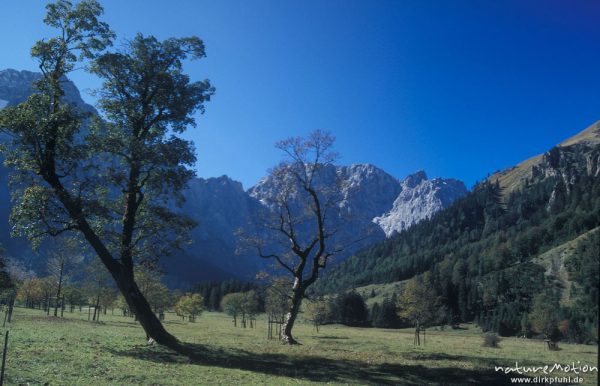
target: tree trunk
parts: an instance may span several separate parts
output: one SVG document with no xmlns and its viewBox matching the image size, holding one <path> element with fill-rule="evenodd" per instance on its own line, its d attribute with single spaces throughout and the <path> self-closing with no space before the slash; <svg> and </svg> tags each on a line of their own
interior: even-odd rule
<svg viewBox="0 0 600 386">
<path fill-rule="evenodd" d="M 139 321 L 147 336 L 151 337 L 156 343 L 163 345 L 175 351 L 192 357 L 194 353 L 184 346 L 172 335 L 168 333 L 153 312 L 149 304 L 139 289 L 133 278 L 133 269 L 128 270 L 120 264 L 115 261 L 110 253 L 91 229 L 88 223 L 81 220 L 82 230 L 84 235 L 99 257 L 115 281 L 131 312 L 137 321 Z"/>
<path fill-rule="evenodd" d="M 134 281 L 127 278 L 123 273 L 117 272 L 111 272 L 121 293 L 124 297 L 130 309 L 134 314 L 148 336 L 152 338 L 157 343 L 165 346 L 181 353 L 186 353 L 185 349 L 173 335 L 169 334 L 153 312 L 150 306 Z"/>
<path fill-rule="evenodd" d="M 51 169 L 44 178 L 54 189 L 59 199 L 65 207 L 71 218 L 76 219 L 78 227 L 90 245 L 94 250 L 113 278 L 135 317 L 139 321 L 147 335 L 157 343 L 186 355 L 193 355 L 195 354 L 185 347 L 172 335 L 167 332 L 153 312 L 134 280 L 132 266 L 125 267 L 121 257 L 121 263 L 117 262 L 87 221 L 82 209 L 63 186 L 53 167 Z"/>
<path fill-rule="evenodd" d="M 99 296 L 98 294 L 95 305 L 94 306 L 94 312 L 92 320 L 94 321 L 98 321 L 99 319 L 99 310 L 98 310 L 100 294 Z"/>
<path fill-rule="evenodd" d="M 415 329 L 415 333 L 414 344 L 418 346 L 420 346 L 420 325 L 418 320 L 416 323 Z"/>
<path fill-rule="evenodd" d="M 299 344 L 293 337 L 291 332 L 298 314 L 303 296 L 304 290 L 300 283 L 300 279 L 296 278 L 293 288 L 293 294 L 291 302 L 290 309 L 285 316 L 282 328 L 281 337 L 281 341 L 286 344 Z"/>
<path fill-rule="evenodd" d="M 62 286 L 63 274 L 64 266 L 64 262 L 61 262 L 58 285 L 57 288 L 56 299 L 54 311 L 54 316 L 57 317 L 58 315 L 58 305 L 61 294 Z"/>
<path fill-rule="evenodd" d="M 10 300 L 9 302 L 8 309 L 8 315 L 7 319 L 8 323 L 11 323 L 12 318 L 13 310 L 15 299 L 14 295 Z"/>
</svg>

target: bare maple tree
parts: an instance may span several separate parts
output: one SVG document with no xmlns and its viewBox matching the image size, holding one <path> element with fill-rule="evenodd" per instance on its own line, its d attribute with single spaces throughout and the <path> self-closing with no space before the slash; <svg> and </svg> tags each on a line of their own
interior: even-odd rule
<svg viewBox="0 0 600 386">
<path fill-rule="evenodd" d="M 331 257 L 341 252 L 343 248 L 335 237 L 336 231 L 332 220 L 337 216 L 338 205 L 341 200 L 341 183 L 333 166 L 339 156 L 332 149 L 335 138 L 327 132 L 315 131 L 305 138 L 299 137 L 287 139 L 277 143 L 276 147 L 285 153 L 284 161 L 269 172 L 269 179 L 276 194 L 263 201 L 269 209 L 262 225 L 263 232 L 255 236 L 250 240 L 261 258 L 273 260 L 291 276 L 293 284 L 289 296 L 289 307 L 285 315 L 281 332 L 281 340 L 286 344 L 297 344 L 292 334 L 293 327 L 307 290 L 317 279 Z"/>
</svg>

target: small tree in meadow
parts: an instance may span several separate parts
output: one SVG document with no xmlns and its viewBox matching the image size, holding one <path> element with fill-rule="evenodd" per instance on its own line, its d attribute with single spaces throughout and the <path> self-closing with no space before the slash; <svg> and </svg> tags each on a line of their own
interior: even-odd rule
<svg viewBox="0 0 600 386">
<path fill-rule="evenodd" d="M 114 305 L 114 307 L 120 310 L 121 310 L 123 316 L 132 316 L 131 311 L 126 301 L 123 296 L 119 294 L 116 299 Z"/>
<path fill-rule="evenodd" d="M 559 317 L 558 312 L 560 307 L 559 304 L 558 297 L 551 293 L 544 292 L 539 294 L 534 297 L 533 302 L 532 309 L 529 315 L 529 319 L 532 329 L 538 333 L 542 333 L 548 338 L 552 340 L 556 339 L 558 334 L 558 329 Z"/>
<path fill-rule="evenodd" d="M 317 333 L 319 332 L 319 326 L 325 324 L 329 318 L 330 312 L 330 307 L 328 302 L 324 298 L 319 298 L 305 303 L 305 316 L 308 321 L 314 326 Z"/>
<path fill-rule="evenodd" d="M 149 269 L 148 267 L 142 266 L 137 266 L 135 270 L 135 278 L 139 288 L 142 293 L 155 313 L 165 312 L 163 311 L 172 304 L 172 297 L 170 292 L 166 285 L 161 282 L 162 276 L 158 271 Z"/>
<path fill-rule="evenodd" d="M 50 309 L 50 305 L 51 299 L 55 293 L 56 289 L 56 284 L 52 277 L 48 276 L 40 279 L 40 286 L 43 296 L 42 294 L 44 309 L 49 314 Z"/>
<path fill-rule="evenodd" d="M 70 312 L 73 312 L 76 306 L 82 307 L 81 306 L 85 301 L 85 296 L 84 292 L 80 287 L 73 285 L 69 285 L 64 288 L 63 292 L 64 294 L 65 302 L 69 304 Z"/>
<path fill-rule="evenodd" d="M 242 313 L 244 301 L 244 297 L 243 293 L 230 293 L 224 296 L 221 301 L 221 308 L 224 312 L 233 317 L 234 326 L 237 326 L 237 317 L 241 315 Z"/>
<path fill-rule="evenodd" d="M 428 284 L 428 277 L 417 276 L 406 283 L 402 292 L 398 299 L 397 307 L 399 316 L 411 321 L 415 327 L 415 344 L 420 346 L 420 329 L 425 325 L 435 322 L 439 307 L 436 295 L 434 291 Z"/>
<path fill-rule="evenodd" d="M 204 309 L 204 301 L 203 297 L 199 294 L 195 293 L 186 293 L 179 299 L 175 306 L 176 312 L 184 318 L 187 316 L 190 322 L 194 322 L 196 317 L 201 314 Z"/>
<path fill-rule="evenodd" d="M 101 310 L 103 310 L 103 313 L 106 314 L 108 309 L 110 308 L 114 308 L 116 303 L 117 297 L 117 292 L 115 288 L 109 287 L 104 291 L 100 294 L 99 305 Z"/>
<path fill-rule="evenodd" d="M 107 303 L 107 297 L 113 296 L 115 290 L 109 273 L 105 269 L 99 260 L 91 260 L 87 265 L 84 270 L 86 274 L 85 283 L 85 291 L 87 295 L 89 305 L 94 308 L 94 312 L 92 316 L 92 321 L 98 321 L 99 319 L 101 307 Z"/>
<path fill-rule="evenodd" d="M 55 243 L 55 247 L 48 258 L 47 265 L 47 270 L 55 288 L 54 301 L 54 317 L 58 316 L 58 308 L 62 301 L 64 285 L 69 282 L 71 274 L 83 260 L 83 256 L 81 253 L 81 248 L 75 238 L 64 237 L 59 239 L 54 239 Z"/>
<path fill-rule="evenodd" d="M 34 277 L 30 277 L 32 278 L 25 279 L 22 283 L 18 288 L 17 293 L 17 300 L 24 303 L 25 307 L 33 308 L 37 305 L 41 304 L 43 298 L 43 294 L 41 282 L 40 278 Z"/>
<path fill-rule="evenodd" d="M 290 285 L 286 280 L 280 279 L 275 279 L 271 286 L 267 288 L 265 298 L 265 311 L 270 315 L 272 319 L 278 320 L 282 320 L 289 308 L 290 297 L 289 292 Z"/>
<path fill-rule="evenodd" d="M 250 327 L 252 327 L 256 316 L 259 310 L 259 301 L 258 296 L 254 290 L 243 292 L 242 299 L 242 324 L 244 329 L 249 321 Z"/>
</svg>

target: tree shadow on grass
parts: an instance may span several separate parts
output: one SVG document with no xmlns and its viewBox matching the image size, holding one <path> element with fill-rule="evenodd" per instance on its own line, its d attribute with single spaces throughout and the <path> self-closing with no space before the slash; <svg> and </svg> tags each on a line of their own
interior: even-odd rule
<svg viewBox="0 0 600 386">
<path fill-rule="evenodd" d="M 413 360 L 431 360 L 436 361 L 445 360 L 449 361 L 472 362 L 476 361 L 479 362 L 487 362 L 492 365 L 498 365 L 497 363 L 499 359 L 491 357 L 474 357 L 462 355 L 457 355 L 442 353 L 431 353 L 409 352 L 398 354 L 405 358 Z"/>
<path fill-rule="evenodd" d="M 442 353 L 401 353 L 400 355 L 405 358 L 412 360 L 435 361 L 445 361 L 465 363 L 466 362 L 478 366 L 476 367 L 493 369 L 497 366 L 514 366 L 515 362 L 507 363 L 506 359 L 500 358 L 476 356 L 457 355 Z M 520 365 L 535 366 L 539 366 L 539 363 L 535 363 L 532 361 L 522 361 Z M 515 377 L 514 373 L 511 377 Z"/>
<path fill-rule="evenodd" d="M 314 336 L 315 339 L 319 339 L 336 340 L 343 340 L 350 339 L 349 337 L 343 336 L 324 335 L 320 336 Z"/>
<path fill-rule="evenodd" d="M 496 366 L 515 366 L 517 361 L 519 365 L 536 367 L 540 366 L 540 362 L 533 358 L 518 361 L 508 360 L 505 358 L 479 356 L 475 357 L 463 355 L 457 355 L 442 353 L 401 353 L 400 355 L 405 358 L 412 360 L 450 361 L 463 362 L 467 362 L 476 364 L 480 367 L 484 367 L 493 369 Z M 498 348 L 490 348 L 490 350 L 495 350 Z"/>
<path fill-rule="evenodd" d="M 357 382 L 363 384 L 392 385 L 412 385 L 433 384 L 456 385 L 503 385 L 510 384 L 510 376 L 493 370 L 493 366 L 488 370 L 474 370 L 455 367 L 432 368 L 421 365 L 407 365 L 392 363 L 372 365 L 360 361 L 340 359 L 340 360 L 317 356 L 256 353 L 238 349 L 225 349 L 202 345 L 186 344 L 195 354 L 189 359 L 161 347 L 138 346 L 128 350 L 108 349 L 111 354 L 119 356 L 127 356 L 159 363 L 188 363 L 192 365 L 213 366 L 250 371 L 275 376 L 281 376 L 316 382 L 338 382 L 342 383 Z"/>
</svg>

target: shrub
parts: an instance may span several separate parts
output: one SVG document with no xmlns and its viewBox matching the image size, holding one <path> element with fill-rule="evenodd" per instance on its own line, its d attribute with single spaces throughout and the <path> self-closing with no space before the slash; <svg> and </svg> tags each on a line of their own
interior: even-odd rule
<svg viewBox="0 0 600 386">
<path fill-rule="evenodd" d="M 497 348 L 500 346 L 498 345 L 501 340 L 501 339 L 497 334 L 493 333 L 488 333 L 483 335 L 483 342 L 482 346 L 485 347 L 490 347 Z"/>
</svg>

